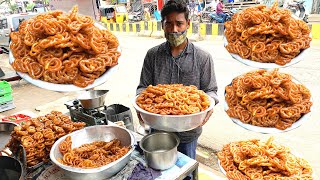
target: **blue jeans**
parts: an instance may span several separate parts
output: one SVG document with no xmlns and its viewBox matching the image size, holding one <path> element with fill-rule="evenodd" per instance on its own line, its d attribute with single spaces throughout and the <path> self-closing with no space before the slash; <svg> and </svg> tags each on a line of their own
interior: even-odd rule
<svg viewBox="0 0 320 180">
<path fill-rule="evenodd" d="M 178 147 L 177 146 L 178 151 L 184 154 L 193 159 L 197 158 L 196 157 L 196 152 L 197 142 L 198 138 L 192 141 L 193 142 L 185 143 L 180 143 Z M 192 174 L 189 174 L 188 176 L 183 179 L 184 180 L 189 180 L 193 179 L 193 178 Z"/>
<path fill-rule="evenodd" d="M 185 143 L 180 143 L 178 147 L 177 146 L 178 151 L 184 154 L 193 159 L 197 158 L 196 157 L 196 152 L 197 142 L 198 138 L 192 141 L 193 142 Z"/>
<path fill-rule="evenodd" d="M 224 13 L 221 13 L 217 14 L 217 15 L 223 18 L 223 24 L 226 20 L 227 15 Z"/>
</svg>

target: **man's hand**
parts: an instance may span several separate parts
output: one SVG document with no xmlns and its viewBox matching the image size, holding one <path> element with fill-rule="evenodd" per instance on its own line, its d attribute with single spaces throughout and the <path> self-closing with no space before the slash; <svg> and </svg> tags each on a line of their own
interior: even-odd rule
<svg viewBox="0 0 320 180">
<path fill-rule="evenodd" d="M 213 109 L 209 111 L 208 111 L 206 116 L 203 122 L 200 126 L 201 128 L 205 123 L 206 125 L 206 123 L 209 119 L 213 113 Z"/>
</svg>

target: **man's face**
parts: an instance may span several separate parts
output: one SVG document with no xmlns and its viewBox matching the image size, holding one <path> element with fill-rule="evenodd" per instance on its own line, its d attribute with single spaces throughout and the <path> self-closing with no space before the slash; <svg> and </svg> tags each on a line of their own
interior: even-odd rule
<svg viewBox="0 0 320 180">
<path fill-rule="evenodd" d="M 164 32 L 171 33 L 178 32 L 182 32 L 188 29 L 190 24 L 190 20 L 186 20 L 184 13 L 173 12 L 166 16 L 162 24 L 162 29 L 163 27 Z"/>
</svg>

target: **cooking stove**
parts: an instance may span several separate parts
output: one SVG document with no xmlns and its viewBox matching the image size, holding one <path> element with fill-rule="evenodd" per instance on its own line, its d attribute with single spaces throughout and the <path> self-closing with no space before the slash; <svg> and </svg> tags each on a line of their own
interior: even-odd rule
<svg viewBox="0 0 320 180">
<path fill-rule="evenodd" d="M 107 125 L 108 123 L 107 119 L 106 118 L 106 106 L 98 107 L 100 108 L 91 109 L 87 109 L 83 108 L 79 101 L 80 100 L 72 100 L 65 103 L 66 106 L 69 110 L 72 121 L 79 122 L 84 122 L 88 125 L 86 126 L 101 125 Z"/>
</svg>

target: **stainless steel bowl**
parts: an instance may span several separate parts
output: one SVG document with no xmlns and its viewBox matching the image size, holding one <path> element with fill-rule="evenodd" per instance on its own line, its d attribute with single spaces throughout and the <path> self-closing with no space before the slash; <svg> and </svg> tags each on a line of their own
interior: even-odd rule
<svg viewBox="0 0 320 180">
<path fill-rule="evenodd" d="M 178 138 L 175 134 L 164 132 L 158 132 L 156 133 L 150 134 L 142 138 L 140 142 L 140 146 L 141 148 L 144 152 L 145 159 L 149 167 L 150 167 L 157 170 L 163 170 L 171 168 L 175 163 L 177 159 L 177 146 L 178 146 L 180 142 Z"/>
<path fill-rule="evenodd" d="M 15 123 L 11 122 L 0 122 L 0 150 L 6 149 L 5 148 L 5 146 L 9 141 L 11 137 L 11 133 L 14 129 L 15 126 L 19 126 Z"/>
<path fill-rule="evenodd" d="M 0 179 L 3 180 L 21 180 L 25 179 L 25 170 L 21 162 L 15 158 L 7 156 L 0 156 Z"/>
<path fill-rule="evenodd" d="M 112 176 L 121 170 L 127 163 L 130 159 L 132 153 L 134 149 L 135 139 L 133 135 L 126 129 L 117 126 L 105 125 L 95 125 L 97 126 L 92 126 L 79 130 L 67 135 L 62 137 L 57 141 L 53 145 L 50 152 L 50 158 L 52 162 L 61 168 L 64 172 L 70 179 L 83 180 L 93 179 L 96 180 L 108 178 Z M 125 155 L 119 159 L 107 165 L 97 168 L 88 169 L 78 168 L 68 166 L 64 165 L 57 161 L 57 158 L 62 158 L 62 155 L 59 150 L 59 145 L 67 136 L 71 136 L 72 144 L 72 148 L 78 147 L 81 145 L 94 142 L 95 141 L 110 141 L 116 138 L 120 140 L 122 145 L 127 146 L 131 146 L 130 151 Z"/>
<path fill-rule="evenodd" d="M 83 108 L 88 109 L 93 109 L 104 106 L 106 94 L 107 94 L 108 90 L 91 90 L 89 91 L 84 91 L 80 93 L 77 99 L 78 99 L 83 107 Z"/>
<path fill-rule="evenodd" d="M 205 110 L 198 113 L 186 115 L 163 115 L 152 113 L 149 112 L 141 108 L 137 105 L 136 100 L 137 96 L 134 100 L 133 105 L 136 110 L 140 113 L 144 123 L 155 129 L 170 132 L 182 132 L 194 129 L 200 126 L 203 122 L 206 116 L 208 111 L 212 110 L 215 104 L 215 102 L 212 98 L 208 96 L 208 97 L 210 101 L 210 107 Z"/>
</svg>

